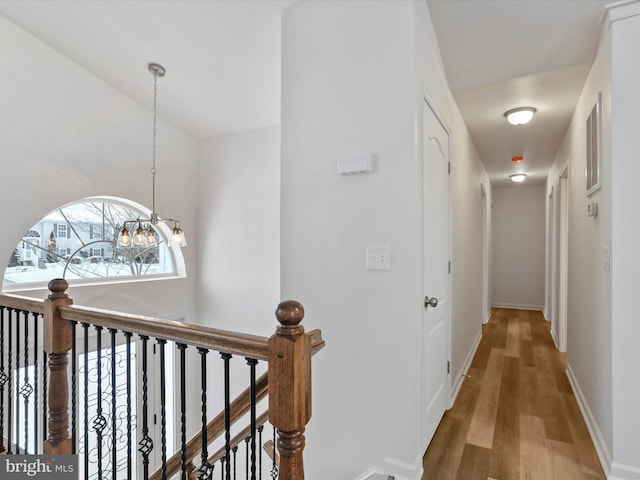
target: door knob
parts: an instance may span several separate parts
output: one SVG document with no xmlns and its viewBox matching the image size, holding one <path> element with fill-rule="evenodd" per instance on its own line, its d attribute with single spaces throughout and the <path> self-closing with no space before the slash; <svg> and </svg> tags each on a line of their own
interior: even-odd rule
<svg viewBox="0 0 640 480">
<path fill-rule="evenodd" d="M 434 297 L 430 298 L 427 296 L 425 296 L 424 301 L 424 307 L 426 308 L 430 306 L 430 307 L 434 308 L 438 306 L 438 299 Z"/>
</svg>

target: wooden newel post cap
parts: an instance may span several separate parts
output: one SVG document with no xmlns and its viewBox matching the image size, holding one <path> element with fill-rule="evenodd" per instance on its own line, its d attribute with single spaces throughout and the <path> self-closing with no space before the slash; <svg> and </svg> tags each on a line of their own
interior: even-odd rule
<svg viewBox="0 0 640 480">
<path fill-rule="evenodd" d="M 69 286 L 68 282 L 64 279 L 59 278 L 51 280 L 48 284 L 48 289 L 52 292 L 49 296 L 51 299 L 68 297 L 69 296 L 65 293 Z"/>
<path fill-rule="evenodd" d="M 277 332 L 282 335 L 294 335 L 304 333 L 304 328 L 300 324 L 304 317 L 304 308 L 299 302 L 291 300 L 280 302 L 275 313 L 280 326 L 277 327 Z"/>
</svg>

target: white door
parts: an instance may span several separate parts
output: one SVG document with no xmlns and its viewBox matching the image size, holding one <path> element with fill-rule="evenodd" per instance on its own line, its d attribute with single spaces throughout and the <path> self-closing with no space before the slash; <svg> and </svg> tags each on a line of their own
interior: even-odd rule
<svg viewBox="0 0 640 480">
<path fill-rule="evenodd" d="M 422 364 L 421 435 L 426 447 L 449 404 L 449 380 L 448 365 L 450 345 L 449 306 L 449 175 L 448 171 L 449 157 L 449 135 L 426 101 L 423 104 L 423 247 L 423 298 L 422 333 Z"/>
</svg>

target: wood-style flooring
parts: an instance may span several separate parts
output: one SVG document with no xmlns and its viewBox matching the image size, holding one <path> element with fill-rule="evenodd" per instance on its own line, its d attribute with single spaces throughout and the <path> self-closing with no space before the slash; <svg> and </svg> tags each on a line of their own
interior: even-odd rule
<svg viewBox="0 0 640 480">
<path fill-rule="evenodd" d="M 550 334 L 550 324 L 543 317 L 541 312 L 509 309 L 493 309 L 491 319 L 483 328 L 483 336 L 454 405 L 444 416 L 424 456 L 424 480 L 593 480 L 606 478 L 597 457 L 594 447 L 565 373 L 564 355 L 556 349 Z"/>
</svg>

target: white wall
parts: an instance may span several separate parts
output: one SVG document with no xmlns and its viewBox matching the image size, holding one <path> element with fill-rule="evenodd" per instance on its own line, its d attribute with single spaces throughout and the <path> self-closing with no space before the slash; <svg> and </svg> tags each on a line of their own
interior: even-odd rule
<svg viewBox="0 0 640 480">
<path fill-rule="evenodd" d="M 479 338 L 482 322 L 486 320 L 483 313 L 482 216 L 482 184 L 487 196 L 487 203 L 491 204 L 492 193 L 488 176 L 458 108 L 448 87 L 436 36 L 426 2 L 416 2 L 414 19 L 415 37 L 415 66 L 418 96 L 415 104 L 421 112 L 422 97 L 425 93 L 436 106 L 451 131 L 450 144 L 451 175 L 450 180 L 450 225 L 451 237 L 450 254 L 452 262 L 451 289 L 451 348 L 452 394 L 457 392 L 473 346 Z M 490 231 L 491 211 L 486 221 Z"/>
<path fill-rule="evenodd" d="M 640 146 L 638 142 L 638 112 L 640 108 L 640 65 L 637 57 L 640 41 L 640 2 L 611 8 L 610 14 L 612 19 L 611 98 L 611 240 L 612 263 L 611 268 L 611 309 L 613 404 L 613 456 L 612 475 L 621 479 L 640 479 L 640 442 L 637 437 L 640 430 L 640 384 L 637 371 L 640 364 L 640 350 L 638 343 L 640 336 L 640 323 L 638 319 L 638 293 L 640 289 L 640 250 L 637 245 L 640 234 L 640 217 L 638 213 L 638 179 L 640 175 Z"/>
<path fill-rule="evenodd" d="M 199 316 L 205 325 L 268 336 L 274 333 L 277 322 L 273 313 L 280 299 L 280 127 L 274 126 L 216 138 L 201 142 L 201 163 L 199 173 L 199 229 L 198 306 Z"/>
<path fill-rule="evenodd" d="M 3 73 L 0 77 L 0 138 L 1 151 L 0 202 L 3 206 L 3 227 L 0 236 L 0 251 L 4 265 L 24 232 L 50 211 L 69 202 L 89 196 L 106 195 L 127 198 L 150 207 L 151 199 L 151 112 L 76 65 L 4 18 L 0 16 L 0 44 L 2 48 Z M 186 279 L 91 287 L 72 287 L 70 293 L 76 303 L 163 317 L 190 317 L 193 312 L 195 276 L 189 275 L 194 271 L 197 239 L 192 233 L 196 227 L 195 168 L 198 154 L 196 141 L 160 119 L 158 127 L 158 143 L 157 208 L 161 215 L 180 218 L 190 245 L 184 250 L 188 275 Z M 151 93 L 152 79 L 143 65 L 139 72 L 130 72 L 148 79 Z M 48 291 L 23 293 L 44 297 Z"/>
<path fill-rule="evenodd" d="M 549 174 L 546 190 L 548 196 L 553 187 L 555 216 L 559 216 L 559 176 L 568 165 L 568 243 L 567 354 L 567 365 L 578 399 L 582 400 L 594 433 L 593 438 L 606 469 L 610 466 L 612 448 L 615 443 L 612 425 L 612 353 L 611 282 L 610 274 L 604 270 L 604 248 L 611 246 L 611 225 L 612 217 L 611 194 L 612 190 L 611 123 L 612 102 L 611 91 L 611 41 L 609 29 L 604 27 L 597 56 L 577 105 L 573 118 Z M 597 91 L 603 94 L 603 132 L 602 189 L 590 196 L 586 196 L 586 120 L 596 100 Z M 587 217 L 587 204 L 592 201 L 599 203 L 598 217 Z"/>
<path fill-rule="evenodd" d="M 419 439 L 420 377 L 421 260 L 419 115 L 425 91 L 452 130 L 452 177 L 452 259 L 460 264 L 453 277 L 454 371 L 462 365 L 481 327 L 481 275 L 475 262 L 464 269 L 464 263 L 481 238 L 480 220 L 472 221 L 467 230 L 455 217 L 472 218 L 480 201 L 480 183 L 487 179 L 448 89 L 428 11 L 424 2 L 390 1 L 333 2 L 311 1 L 298 4 L 283 12 L 281 272 L 282 297 L 298 299 L 306 306 L 306 327 L 322 329 L 328 346 L 314 358 L 313 417 L 307 430 L 306 468 L 312 478 L 321 480 L 354 478 L 372 468 L 402 478 L 420 478 L 424 439 Z M 373 173 L 344 177 L 336 174 L 336 157 L 368 152 L 375 156 Z M 377 244 L 391 245 L 391 272 L 365 271 L 365 247 Z"/>
<path fill-rule="evenodd" d="M 493 188 L 492 229 L 492 296 L 493 307 L 531 309 L 542 310 L 544 305 L 545 271 L 545 232 L 546 228 L 545 193 L 545 185 L 516 185 Z"/>
</svg>

